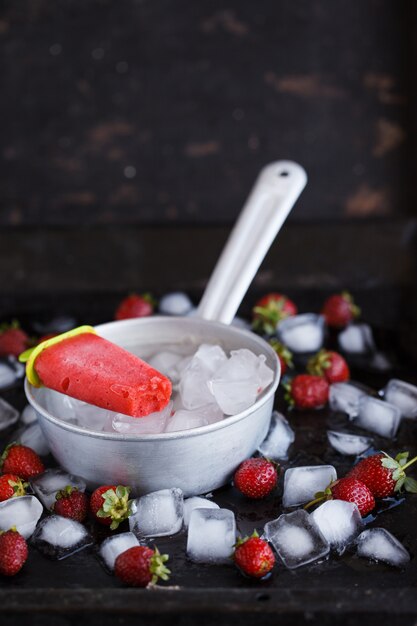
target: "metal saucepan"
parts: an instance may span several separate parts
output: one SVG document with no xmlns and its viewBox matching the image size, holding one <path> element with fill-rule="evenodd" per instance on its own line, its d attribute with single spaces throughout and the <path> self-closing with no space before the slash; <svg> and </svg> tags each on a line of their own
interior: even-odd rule
<svg viewBox="0 0 417 626">
<path fill-rule="evenodd" d="M 162 350 L 168 345 L 181 351 L 185 344 L 197 346 L 203 343 L 220 344 L 226 352 L 244 347 L 258 354 L 265 354 L 267 364 L 274 372 L 274 381 L 249 409 L 216 423 L 190 430 L 159 434 L 139 435 L 125 435 L 102 432 L 93 432 L 61 420 L 46 409 L 49 390 L 45 388 L 36 389 L 25 380 L 25 389 L 28 400 L 36 411 L 41 428 L 58 463 L 69 472 L 83 477 L 91 488 L 100 484 L 131 484 L 134 494 L 142 494 L 165 488 L 180 487 L 187 496 L 210 492 L 228 482 L 237 466 L 246 458 L 250 457 L 264 438 L 268 429 L 275 393 L 280 379 L 280 367 L 275 352 L 262 338 L 248 331 L 229 325 L 235 314 L 266 253 L 306 183 L 307 178 L 304 169 L 292 162 L 280 161 L 263 168 L 212 275 L 195 316 L 186 318 L 152 317 L 112 322 L 98 326 L 97 330 L 100 335 L 129 350 L 144 357 Z"/>
</svg>

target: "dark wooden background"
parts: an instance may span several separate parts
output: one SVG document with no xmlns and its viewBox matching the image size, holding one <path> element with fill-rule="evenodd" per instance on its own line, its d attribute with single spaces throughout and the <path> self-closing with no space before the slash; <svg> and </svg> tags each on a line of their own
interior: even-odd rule
<svg viewBox="0 0 417 626">
<path fill-rule="evenodd" d="M 261 166 L 272 160 L 285 157 L 299 161 L 308 171 L 310 184 L 290 219 L 352 218 L 411 215 L 415 210 L 415 137 L 416 13 L 414 0 L 230 0 L 17 0 L 2 0 L 0 17 L 1 67 L 0 123 L 0 221 L 3 225 L 150 224 L 232 224 Z"/>
</svg>

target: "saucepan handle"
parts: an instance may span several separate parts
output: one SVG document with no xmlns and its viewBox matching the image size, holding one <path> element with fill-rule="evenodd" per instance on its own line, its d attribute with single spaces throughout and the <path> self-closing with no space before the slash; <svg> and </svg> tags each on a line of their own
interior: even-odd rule
<svg viewBox="0 0 417 626">
<path fill-rule="evenodd" d="M 275 162 L 263 168 L 240 215 L 212 274 L 198 308 L 197 315 L 202 318 L 230 324 L 257 271 L 276 236 L 307 182 L 306 171 L 296 163 L 284 160 Z"/>
</svg>

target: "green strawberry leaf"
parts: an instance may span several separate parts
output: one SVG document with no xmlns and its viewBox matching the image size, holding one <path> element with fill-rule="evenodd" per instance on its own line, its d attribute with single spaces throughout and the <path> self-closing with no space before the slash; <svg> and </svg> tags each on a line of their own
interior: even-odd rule
<svg viewBox="0 0 417 626">
<path fill-rule="evenodd" d="M 404 487 L 407 492 L 412 493 L 417 493 L 417 480 L 414 479 L 410 477 L 406 477 L 404 483 Z"/>
<path fill-rule="evenodd" d="M 398 469 L 398 463 L 394 460 L 390 458 L 385 458 L 387 459 L 382 459 L 381 462 L 382 466 L 388 469 L 392 469 L 394 470 Z"/>
<path fill-rule="evenodd" d="M 403 476 L 402 477 L 398 479 L 396 483 L 394 488 L 394 492 L 400 492 L 405 482 L 406 478 L 407 477 Z"/>
</svg>

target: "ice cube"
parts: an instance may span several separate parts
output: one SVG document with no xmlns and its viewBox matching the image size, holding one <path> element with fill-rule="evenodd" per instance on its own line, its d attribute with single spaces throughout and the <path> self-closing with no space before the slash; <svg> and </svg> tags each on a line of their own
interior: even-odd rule
<svg viewBox="0 0 417 626">
<path fill-rule="evenodd" d="M 4 389 L 13 385 L 17 382 L 19 378 L 18 374 L 12 366 L 6 362 L 0 360 L 0 390 Z"/>
<path fill-rule="evenodd" d="M 170 432 L 186 430 L 201 427 L 222 420 L 224 416 L 223 412 L 217 404 L 210 404 L 193 410 L 179 409 L 167 420 L 165 432 Z"/>
<path fill-rule="evenodd" d="M 285 471 L 284 482 L 283 506 L 287 508 L 301 505 L 313 500 L 317 492 L 324 491 L 326 487 L 337 479 L 336 469 L 330 465 L 322 465 L 320 466 L 309 466 L 290 468 Z"/>
<path fill-rule="evenodd" d="M 191 513 L 189 523 L 187 543 L 187 554 L 190 559 L 195 562 L 206 563 L 224 563 L 231 562 L 230 558 L 233 552 L 234 545 L 236 541 L 236 525 L 234 513 L 228 509 L 196 508 Z"/>
<path fill-rule="evenodd" d="M 258 356 L 246 349 L 231 351 L 231 356 L 216 372 L 209 383 L 209 387 L 222 411 L 227 415 L 233 415 L 245 410 L 255 403 L 257 395 L 265 389 L 273 381 L 273 372 L 266 364 L 264 355 Z"/>
<path fill-rule="evenodd" d="M 140 537 L 156 537 L 176 534 L 181 530 L 183 522 L 183 494 L 181 489 L 175 488 L 153 492 L 134 500 L 132 504 L 132 513 L 129 519 L 129 524 L 130 530 Z"/>
<path fill-rule="evenodd" d="M 0 503 L 0 529 L 6 531 L 14 526 L 19 533 L 26 539 L 30 537 L 34 531 L 38 521 L 42 514 L 43 510 L 42 505 L 36 497 L 29 495 L 14 497 Z"/>
<path fill-rule="evenodd" d="M 310 313 L 287 317 L 278 324 L 277 331 L 280 341 L 288 347 L 293 353 L 303 353 L 316 352 L 322 347 L 324 339 L 324 320 L 323 316 Z"/>
<path fill-rule="evenodd" d="M 68 396 L 52 390 L 44 388 L 39 390 L 40 397 L 48 412 L 59 419 L 74 424 L 78 424 L 76 410 L 77 404 L 81 402 Z"/>
<path fill-rule="evenodd" d="M 119 433 L 129 435 L 156 434 L 164 432 L 165 427 L 173 408 L 172 400 L 162 411 L 153 413 L 147 416 L 138 418 L 131 417 L 123 414 L 112 414 L 113 416 L 111 420 L 113 430 Z"/>
<path fill-rule="evenodd" d="M 381 561 L 393 566 L 402 567 L 406 565 L 410 560 L 410 556 L 408 552 L 400 542 L 389 532 L 382 528 L 371 528 L 362 532 L 357 539 L 357 552 L 358 556 L 368 558 L 377 561 Z"/>
<path fill-rule="evenodd" d="M 358 456 L 367 450 L 373 444 L 373 440 L 368 437 L 330 430 L 327 430 L 327 437 L 330 444 L 333 448 L 341 454 L 346 455 Z"/>
<path fill-rule="evenodd" d="M 51 558 L 60 560 L 66 558 L 90 545 L 92 545 L 93 541 L 91 536 L 83 525 L 74 520 L 56 515 L 51 515 L 41 521 L 32 537 L 32 542 L 42 553 Z"/>
<path fill-rule="evenodd" d="M 391 379 L 384 389 L 384 396 L 387 402 L 398 407 L 405 418 L 417 418 L 417 386 L 398 379 Z"/>
<path fill-rule="evenodd" d="M 180 392 L 183 404 L 186 409 L 192 410 L 213 402 L 213 397 L 208 386 L 208 382 L 216 372 L 227 359 L 226 355 L 220 346 L 204 344 L 202 344 L 197 351 L 191 360 L 182 372 L 179 387 Z"/>
<path fill-rule="evenodd" d="M 375 350 L 375 343 L 373 337 L 371 326 L 361 323 L 359 324 L 351 324 L 339 333 L 338 338 L 339 347 L 346 353 L 351 354 L 366 354 Z"/>
<path fill-rule="evenodd" d="M 192 309 L 193 305 L 188 295 L 183 292 L 173 292 L 165 295 L 160 299 L 159 304 L 159 312 L 164 315 L 183 316 L 188 314 Z"/>
<path fill-rule="evenodd" d="M 75 417 L 79 426 L 95 432 L 102 432 L 111 413 L 110 411 L 97 407 L 88 403 L 73 399 L 72 405 L 74 409 Z"/>
<path fill-rule="evenodd" d="M 354 418 L 355 425 L 375 433 L 383 437 L 392 438 L 396 435 L 401 419 L 401 412 L 399 408 L 389 403 L 370 396 L 366 396 L 360 400 L 358 416 Z"/>
<path fill-rule="evenodd" d="M 298 510 L 291 513 L 282 515 L 277 519 L 267 523 L 264 530 L 264 536 L 271 543 L 281 559 L 284 565 L 289 569 L 294 569 L 322 558 L 328 555 L 330 549 L 329 544 L 307 512 L 303 510 Z"/>
<path fill-rule="evenodd" d="M 366 393 L 354 385 L 347 383 L 334 383 L 330 385 L 329 396 L 329 404 L 331 409 L 335 411 L 341 411 L 347 413 L 351 419 L 358 414 L 359 408 L 359 402 L 361 398 L 366 396 Z"/>
<path fill-rule="evenodd" d="M 7 402 L 4 399 L 0 398 L 0 430 L 3 430 L 16 423 L 19 418 L 19 412 L 12 406 Z"/>
<path fill-rule="evenodd" d="M 70 474 L 60 469 L 49 469 L 29 481 L 33 490 L 46 508 L 52 510 L 56 500 L 56 493 L 68 486 L 76 487 L 79 491 L 84 492 L 86 488 L 86 483 L 81 477 Z"/>
<path fill-rule="evenodd" d="M 7 358 L 7 363 L 14 371 L 17 379 L 18 378 L 22 378 L 25 376 L 26 368 L 24 364 L 19 362 L 17 358 L 13 355 L 9 355 Z"/>
<path fill-rule="evenodd" d="M 37 420 L 29 425 L 14 432 L 10 439 L 10 442 L 17 442 L 23 445 L 32 448 L 39 456 L 45 456 L 50 453 L 49 445 Z"/>
<path fill-rule="evenodd" d="M 284 460 L 288 458 L 288 450 L 295 438 L 295 434 L 285 417 L 276 411 L 272 413 L 269 430 L 267 436 L 258 448 L 259 453 L 265 457 L 274 460 Z"/>
<path fill-rule="evenodd" d="M 118 556 L 132 547 L 140 545 L 136 536 L 131 532 L 126 532 L 115 535 L 113 535 L 104 540 L 99 549 L 99 554 L 107 569 L 111 572 L 113 571 L 115 562 Z"/>
<path fill-rule="evenodd" d="M 23 410 L 21 414 L 21 423 L 25 425 L 29 425 L 37 421 L 37 415 L 35 409 L 29 404 L 27 404 Z"/>
<path fill-rule="evenodd" d="M 213 501 L 206 498 L 200 497 L 191 497 L 184 500 L 184 526 L 188 528 L 189 524 L 190 517 L 193 510 L 197 508 L 202 508 L 206 509 L 208 508 L 215 509 L 219 509 L 219 506 Z"/>
<path fill-rule="evenodd" d="M 150 358 L 147 361 L 152 367 L 166 376 L 171 380 L 173 384 L 178 384 L 180 377 L 177 365 L 184 359 L 183 355 L 168 351 L 163 351 L 155 354 Z"/>
<path fill-rule="evenodd" d="M 363 521 L 358 509 L 357 505 L 353 503 L 335 499 L 327 501 L 320 505 L 311 515 L 311 517 L 319 529 L 322 534 L 329 543 L 331 547 L 342 553 L 344 550 L 361 531 L 363 526 Z"/>
</svg>

